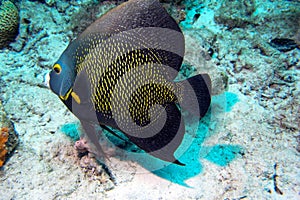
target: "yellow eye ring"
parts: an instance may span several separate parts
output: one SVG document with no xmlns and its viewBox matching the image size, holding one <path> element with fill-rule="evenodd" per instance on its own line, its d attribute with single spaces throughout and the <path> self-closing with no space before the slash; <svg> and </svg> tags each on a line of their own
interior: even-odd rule
<svg viewBox="0 0 300 200">
<path fill-rule="evenodd" d="M 53 67 L 53 70 L 58 74 L 60 74 L 61 70 L 61 66 L 59 64 L 55 64 Z"/>
</svg>

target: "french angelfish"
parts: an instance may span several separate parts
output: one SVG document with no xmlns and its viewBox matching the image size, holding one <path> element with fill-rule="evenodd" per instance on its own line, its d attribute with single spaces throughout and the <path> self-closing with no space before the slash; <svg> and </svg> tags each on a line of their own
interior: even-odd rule
<svg viewBox="0 0 300 200">
<path fill-rule="evenodd" d="M 133 143 L 149 154 L 162 160 L 181 165 L 185 165 L 175 158 L 174 153 L 182 142 L 185 131 L 184 121 L 181 112 L 187 110 L 202 118 L 209 108 L 211 100 L 210 91 L 210 78 L 206 73 L 192 77 L 184 81 L 174 81 L 180 69 L 184 54 L 184 37 L 178 25 L 157 0 L 130 0 L 113 9 L 95 21 L 81 34 L 71 42 L 55 64 L 48 76 L 50 89 L 59 97 L 68 108 L 79 119 L 86 134 L 99 153 L 104 153 L 98 141 L 98 132 L 94 129 L 97 124 L 105 129 L 109 127 L 119 130 Z"/>
</svg>

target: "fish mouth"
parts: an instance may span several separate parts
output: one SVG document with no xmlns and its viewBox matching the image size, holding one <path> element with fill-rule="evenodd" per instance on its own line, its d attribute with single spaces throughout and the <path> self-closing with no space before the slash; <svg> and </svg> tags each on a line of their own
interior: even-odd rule
<svg viewBox="0 0 300 200">
<path fill-rule="evenodd" d="M 44 76 L 43 83 L 46 87 L 50 88 L 50 72 L 46 73 Z"/>
<path fill-rule="evenodd" d="M 64 100 L 65 101 L 68 99 L 73 90 L 71 87 L 68 92 L 67 90 L 67 93 L 64 95 L 59 95 L 60 99 Z"/>
</svg>

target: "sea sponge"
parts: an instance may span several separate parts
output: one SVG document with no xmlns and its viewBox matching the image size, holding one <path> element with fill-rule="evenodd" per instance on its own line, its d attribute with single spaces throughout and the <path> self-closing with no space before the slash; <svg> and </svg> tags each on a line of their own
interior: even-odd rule
<svg viewBox="0 0 300 200">
<path fill-rule="evenodd" d="M 8 140 L 9 133 L 7 132 L 10 130 L 6 127 L 2 127 L 0 131 L 0 167 L 2 167 L 5 161 L 6 155 L 8 152 L 6 148 L 6 143 Z"/>
<path fill-rule="evenodd" d="M 8 43 L 14 40 L 18 33 L 19 23 L 19 13 L 17 7 L 9 0 L 0 0 L 0 48 L 1 48 L 5 47 Z"/>
</svg>

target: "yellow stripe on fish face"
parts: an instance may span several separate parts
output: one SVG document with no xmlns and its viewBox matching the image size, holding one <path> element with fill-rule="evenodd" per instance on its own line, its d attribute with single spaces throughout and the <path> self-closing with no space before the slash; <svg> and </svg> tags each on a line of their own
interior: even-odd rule
<svg viewBox="0 0 300 200">
<path fill-rule="evenodd" d="M 74 99 L 76 103 L 80 104 L 81 102 L 81 100 L 79 96 L 74 92 L 72 88 L 67 92 L 68 93 L 64 96 L 59 96 L 62 100 L 66 101 L 69 97 L 71 95 L 73 99 Z"/>
<path fill-rule="evenodd" d="M 80 97 L 74 92 L 71 92 L 71 95 L 75 101 L 79 104 L 81 103 Z"/>
</svg>

